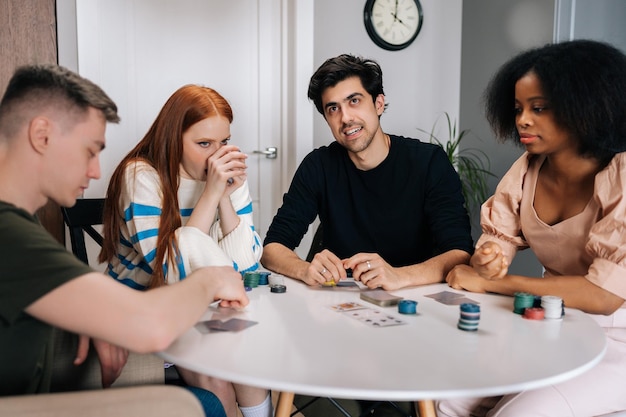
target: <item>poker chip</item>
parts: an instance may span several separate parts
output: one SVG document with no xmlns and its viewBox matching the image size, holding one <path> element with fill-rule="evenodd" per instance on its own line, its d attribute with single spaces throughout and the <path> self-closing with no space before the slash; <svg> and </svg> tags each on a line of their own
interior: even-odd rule
<svg viewBox="0 0 626 417">
<path fill-rule="evenodd" d="M 259 285 L 260 275 L 258 272 L 245 272 L 243 280 L 244 280 L 244 286 L 249 286 L 247 287 L 255 288 Z"/>
<path fill-rule="evenodd" d="M 398 312 L 402 314 L 416 314 L 417 301 L 404 299 L 399 301 L 398 306 Z"/>
<path fill-rule="evenodd" d="M 459 319 L 457 325 L 458 328 L 465 331 L 477 331 L 480 318 L 480 307 L 478 304 L 470 303 L 461 303 L 460 306 L 460 314 Z"/>
<path fill-rule="evenodd" d="M 259 271 L 258 274 L 259 274 L 259 278 L 258 285 L 268 285 L 269 283 L 269 275 L 271 275 L 271 273 L 266 271 Z"/>
<path fill-rule="evenodd" d="M 273 293 L 285 293 L 286 291 L 286 286 L 280 284 L 270 285 L 270 291 Z"/>
<path fill-rule="evenodd" d="M 473 324 L 469 324 L 463 323 L 459 321 L 459 322 L 457 325 L 458 328 L 465 331 L 477 331 L 478 327 L 478 323 Z"/>
<path fill-rule="evenodd" d="M 526 308 L 533 308 L 535 301 L 535 295 L 525 292 L 514 292 L 514 307 L 513 311 L 517 314 L 523 314 Z"/>
<path fill-rule="evenodd" d="M 533 307 L 531 308 L 526 308 L 523 314 L 523 317 L 527 319 L 536 320 L 543 320 L 544 318 L 545 313 L 543 308 L 539 307 Z"/>
<path fill-rule="evenodd" d="M 564 305 L 563 301 L 561 297 L 555 296 L 546 295 L 541 297 L 541 306 L 545 312 L 545 319 L 552 320 L 557 320 L 562 318 L 564 314 Z"/>
<path fill-rule="evenodd" d="M 246 292 L 248 292 L 252 290 L 252 288 L 248 286 L 245 286 L 244 288 Z"/>
</svg>

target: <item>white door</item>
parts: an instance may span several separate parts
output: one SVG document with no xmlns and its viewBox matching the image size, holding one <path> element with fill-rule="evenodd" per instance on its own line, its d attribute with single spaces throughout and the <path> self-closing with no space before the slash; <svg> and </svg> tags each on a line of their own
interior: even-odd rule
<svg viewBox="0 0 626 417">
<path fill-rule="evenodd" d="M 282 64 L 281 0 L 104 0 L 76 1 L 58 0 L 58 8 L 75 9 L 75 16 L 59 15 L 59 30 L 63 33 L 75 18 L 76 60 L 77 71 L 102 87 L 117 104 L 122 121 L 119 125 L 110 125 L 107 130 L 107 149 L 102 155 L 102 179 L 91 184 L 84 197 L 100 197 L 105 195 L 110 175 L 120 160 L 142 137 L 169 96 L 180 86 L 190 83 L 202 84 L 216 89 L 230 102 L 234 112 L 231 143 L 238 145 L 248 154 L 248 177 L 255 210 L 255 225 L 262 239 L 280 202 L 286 176 L 281 171 L 283 164 L 282 98 L 284 81 L 281 76 Z M 271 159 L 253 151 L 277 148 L 277 158 Z M 60 50 L 60 64 L 72 67 L 63 62 L 64 53 Z"/>
</svg>

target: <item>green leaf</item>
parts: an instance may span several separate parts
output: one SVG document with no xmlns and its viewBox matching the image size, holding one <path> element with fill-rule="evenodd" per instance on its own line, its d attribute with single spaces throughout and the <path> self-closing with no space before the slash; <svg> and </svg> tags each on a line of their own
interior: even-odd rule
<svg viewBox="0 0 626 417">
<path fill-rule="evenodd" d="M 489 196 L 489 189 L 487 185 L 487 178 L 496 176 L 490 170 L 490 162 L 486 153 L 480 149 L 472 148 L 460 148 L 461 141 L 470 133 L 470 130 L 463 130 L 457 133 L 456 121 L 452 121 L 448 113 L 444 112 L 446 120 L 448 137 L 446 141 L 440 139 L 435 135 L 440 118 L 437 119 L 429 132 L 422 129 L 418 128 L 419 131 L 428 135 L 428 142 L 439 145 L 446 153 L 450 162 L 458 172 L 461 181 L 463 194 L 468 212 L 472 213 L 476 210 L 479 210 L 481 205 Z"/>
</svg>

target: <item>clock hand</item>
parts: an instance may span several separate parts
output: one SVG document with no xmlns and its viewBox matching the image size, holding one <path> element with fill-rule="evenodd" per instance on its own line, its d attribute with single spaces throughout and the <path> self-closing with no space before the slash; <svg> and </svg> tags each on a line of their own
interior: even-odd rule
<svg viewBox="0 0 626 417">
<path fill-rule="evenodd" d="M 394 16 L 395 20 L 396 20 L 403 25 L 408 28 L 410 27 L 399 18 L 396 16 Z"/>
</svg>

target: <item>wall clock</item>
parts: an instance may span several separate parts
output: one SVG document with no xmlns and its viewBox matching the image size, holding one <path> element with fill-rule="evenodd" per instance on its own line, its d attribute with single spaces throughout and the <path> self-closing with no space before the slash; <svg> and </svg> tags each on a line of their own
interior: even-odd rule
<svg viewBox="0 0 626 417">
<path fill-rule="evenodd" d="M 419 0 L 367 0 L 364 10 L 364 23 L 368 34 L 374 43 L 380 47 L 387 50 L 394 51 L 400 50 L 409 46 L 416 38 L 420 31 L 423 20 L 423 12 Z"/>
</svg>

